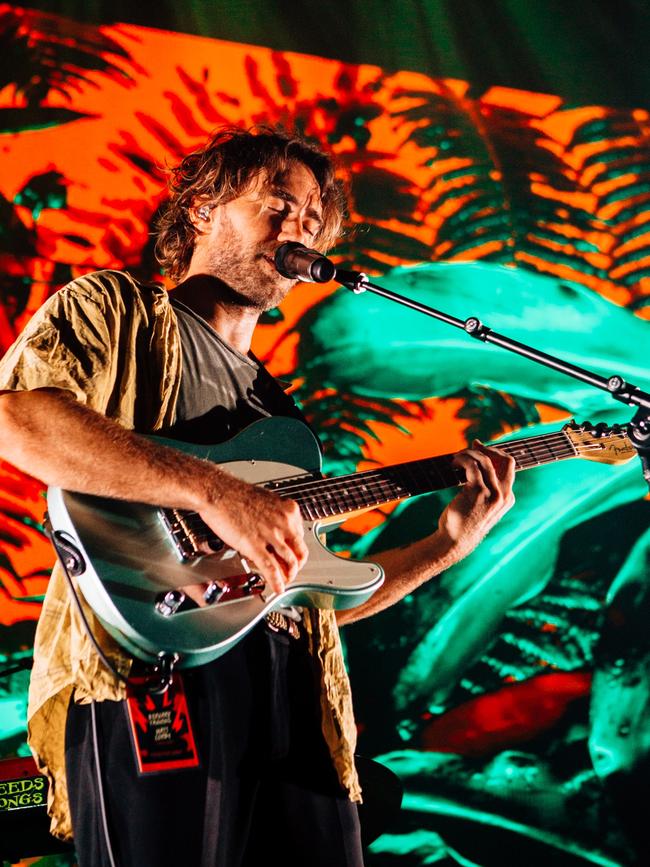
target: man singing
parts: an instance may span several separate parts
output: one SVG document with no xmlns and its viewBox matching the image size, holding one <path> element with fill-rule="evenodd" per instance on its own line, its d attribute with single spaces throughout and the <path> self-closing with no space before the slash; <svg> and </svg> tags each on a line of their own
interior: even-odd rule
<svg viewBox="0 0 650 867">
<path fill-rule="evenodd" d="M 255 420 L 273 415 L 301 417 L 298 408 L 250 351 L 258 316 L 279 304 L 296 283 L 277 272 L 273 254 L 287 240 L 325 251 L 338 236 L 345 204 L 330 159 L 311 144 L 281 131 L 224 129 L 170 172 L 170 198 L 160 220 L 157 250 L 162 267 L 176 285 L 170 294 L 158 285 L 142 285 L 125 272 L 101 271 L 73 281 L 44 303 L 0 364 L 0 456 L 48 484 L 77 492 L 195 511 L 220 538 L 249 561 L 274 593 L 296 578 L 308 556 L 298 504 L 235 478 L 225 470 L 142 436 L 157 433 L 190 443 L 225 442 Z M 102 661 L 70 596 L 62 570 L 55 566 L 37 629 L 29 711 L 29 742 L 39 765 L 48 775 L 53 833 L 74 840 L 81 867 L 168 865 L 261 865 L 272 852 L 289 865 L 362 865 L 357 804 L 362 799 L 353 759 L 355 732 L 348 684 L 336 627 L 382 610 L 467 555 L 512 504 L 513 460 L 500 452 L 477 444 L 454 459 L 468 481 L 443 513 L 434 532 L 417 543 L 376 557 L 386 574 L 385 583 L 366 604 L 344 612 L 305 609 L 277 611 L 215 662 L 182 672 L 198 759 L 193 766 L 140 774 L 123 682 Z M 131 661 L 86 607 L 88 626 L 115 670 L 146 674 L 144 663 Z"/>
</svg>

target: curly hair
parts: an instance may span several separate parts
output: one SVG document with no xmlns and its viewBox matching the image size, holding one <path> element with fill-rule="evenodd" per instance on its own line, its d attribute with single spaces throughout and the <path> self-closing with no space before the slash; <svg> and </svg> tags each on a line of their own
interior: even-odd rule
<svg viewBox="0 0 650 867">
<path fill-rule="evenodd" d="M 173 280 L 180 281 L 188 268 L 193 254 L 196 232 L 189 212 L 199 204 L 217 205 L 226 203 L 246 192 L 262 170 L 271 182 L 281 175 L 292 162 L 303 163 L 314 175 L 321 190 L 322 226 L 313 245 L 323 251 L 333 244 L 340 232 L 345 212 L 346 202 L 342 184 L 336 179 L 333 161 L 315 145 L 296 135 L 291 135 L 280 128 L 256 127 L 246 130 L 228 126 L 214 133 L 204 147 L 185 156 L 177 166 L 167 170 L 170 197 L 163 205 L 157 220 L 156 257 L 164 272 Z"/>
</svg>

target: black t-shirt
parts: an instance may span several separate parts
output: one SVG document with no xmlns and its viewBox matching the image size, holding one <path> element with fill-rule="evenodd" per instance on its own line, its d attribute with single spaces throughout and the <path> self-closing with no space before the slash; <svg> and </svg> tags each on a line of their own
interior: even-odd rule
<svg viewBox="0 0 650 867">
<path fill-rule="evenodd" d="M 253 356 L 245 356 L 229 346 L 205 320 L 174 297 L 169 297 L 178 319 L 182 352 L 182 374 L 175 420 L 172 428 L 164 431 L 165 436 L 181 441 L 206 445 L 224 442 L 255 421 L 270 416 L 289 416 L 305 421 L 304 417 L 293 401 L 284 391 L 278 381 L 271 376 L 260 361 Z"/>
<path fill-rule="evenodd" d="M 184 442 L 207 445 L 224 442 L 255 421 L 265 417 L 280 415 L 297 418 L 306 423 L 304 416 L 278 382 L 254 356 L 244 356 L 227 344 L 205 320 L 175 298 L 170 298 L 176 313 L 180 332 L 182 355 L 182 373 L 175 420 L 172 428 L 160 432 L 167 437 Z M 290 607 L 279 609 L 294 620 L 300 620 L 299 608 Z"/>
</svg>

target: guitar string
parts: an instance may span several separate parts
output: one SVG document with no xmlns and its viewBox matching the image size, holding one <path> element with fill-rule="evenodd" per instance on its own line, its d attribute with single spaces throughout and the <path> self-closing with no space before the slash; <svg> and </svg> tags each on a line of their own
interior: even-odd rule
<svg viewBox="0 0 650 867">
<path fill-rule="evenodd" d="M 379 494 L 383 502 L 388 496 L 392 499 L 404 495 L 404 489 L 393 480 L 385 478 L 385 473 L 392 468 L 380 468 L 375 471 L 366 471 L 368 475 L 363 474 L 364 490 L 358 488 L 349 490 L 351 481 L 357 482 L 362 474 L 294 483 L 279 488 L 280 495 L 288 497 L 293 490 L 297 493 L 291 498 L 317 509 L 318 504 L 314 500 L 314 496 L 325 491 L 328 501 L 341 499 L 354 494 L 360 502 L 352 505 L 366 506 L 372 504 L 365 501 L 366 494 Z M 527 447 L 526 452 L 520 459 L 518 469 L 528 468 L 539 464 L 540 450 Z M 430 459 L 426 459 L 422 462 L 415 461 L 399 467 L 399 471 L 420 469 L 425 472 L 437 471 L 440 476 L 440 471 L 435 466 L 426 466 Z M 554 458 L 566 458 L 578 455 L 566 442 L 563 454 L 553 453 Z M 599 445 L 585 447 L 582 451 L 602 451 Z M 197 513 L 184 513 L 186 517 L 198 516 Z M 331 502 L 319 503 L 323 506 L 331 505 Z M 511 447 L 521 447 L 512 442 Z M 305 502 L 305 494 L 309 500 Z M 451 483 L 458 480 L 454 478 Z"/>
<path fill-rule="evenodd" d="M 442 455 L 410 462 L 392 467 L 387 467 L 331 478 L 320 479 L 315 481 L 298 481 L 279 486 L 283 494 L 292 490 L 304 491 L 308 489 L 309 485 L 314 485 L 315 489 L 323 486 L 330 487 L 329 482 L 333 485 L 352 483 L 369 480 L 373 481 L 373 474 L 378 475 L 393 471 L 397 473 L 408 467 L 414 467 L 424 468 L 427 464 L 433 468 L 438 460 L 443 467 L 446 458 L 450 461 L 452 456 L 448 455 Z M 563 442 L 563 447 L 568 449 L 567 454 L 576 454 L 567 442 Z M 511 449 L 516 448 L 521 451 L 521 445 L 512 442 L 508 444 Z M 528 455 L 535 450 L 528 446 L 525 450 Z M 550 439 L 550 435 L 546 435 L 545 439 Z M 547 454 L 547 449 L 544 449 L 543 454 Z M 529 465 L 534 466 L 536 461 Z"/>
<path fill-rule="evenodd" d="M 350 510 L 350 506 L 362 508 L 413 495 L 413 491 L 406 490 L 393 480 L 385 477 L 392 471 L 397 474 L 407 472 L 413 473 L 417 469 L 427 474 L 436 473 L 447 486 L 459 480 L 453 468 L 443 464 L 446 455 L 411 462 L 395 467 L 380 468 L 346 476 L 291 483 L 278 488 L 279 496 L 292 498 L 307 510 L 313 510 L 316 514 L 306 514 L 308 518 L 326 517 L 340 514 L 340 509 Z M 499 447 L 506 451 L 519 451 L 523 453 L 517 457 L 518 470 L 549 462 L 547 455 L 551 453 L 553 459 L 576 457 L 583 451 L 602 451 L 602 444 L 573 443 L 563 431 L 520 440 L 503 443 Z M 206 526 L 197 512 L 184 512 L 182 517 L 186 523 L 196 524 L 196 528 Z M 437 459 L 448 473 L 453 473 L 453 479 L 445 479 L 440 467 L 434 466 Z M 552 442 L 561 445 L 561 453 L 549 447 Z M 358 487 L 362 477 L 363 489 Z M 417 478 L 415 488 L 419 487 Z M 321 497 L 324 491 L 326 499 Z M 350 498 L 356 499 L 350 504 Z M 543 455 L 543 461 L 538 460 Z"/>
<path fill-rule="evenodd" d="M 431 488 L 417 489 L 419 485 L 413 485 L 411 489 L 406 489 L 385 479 L 377 478 L 367 481 L 363 491 L 329 485 L 324 499 L 321 484 L 316 490 L 316 496 L 309 491 L 296 493 L 291 498 L 297 502 L 305 519 L 312 520 L 338 516 L 356 509 L 377 506 L 399 499 L 405 499 L 417 494 L 425 492 Z M 218 538 L 214 532 L 208 528 L 196 512 L 184 516 L 184 523 L 197 539 L 205 541 Z M 540 464 L 535 460 L 520 464 L 519 469 L 530 468 Z M 451 486 L 460 480 L 456 477 L 445 486 Z M 575 453 L 569 452 L 564 457 L 568 458 L 575 457 Z M 288 496 L 285 492 L 281 492 L 281 496 Z M 320 480 L 330 482 L 335 480 Z"/>
<path fill-rule="evenodd" d="M 451 456 L 445 455 L 413 461 L 393 467 L 385 467 L 337 477 L 294 481 L 286 484 L 279 483 L 278 488 L 286 497 L 293 491 L 300 493 L 310 492 L 311 487 L 315 493 L 326 489 L 328 492 L 344 485 L 363 483 L 375 484 L 380 482 L 391 483 L 384 476 L 391 471 L 397 473 L 417 468 L 422 470 L 435 469 L 435 462 L 440 461 L 443 466 L 445 458 L 451 459 Z M 579 455 L 578 450 L 562 432 L 557 432 L 517 441 L 511 441 L 497 446 L 506 452 L 517 451 L 523 452 L 517 459 L 520 468 L 529 468 L 540 463 L 538 457 L 547 455 L 550 450 L 553 460 Z M 602 451 L 602 447 L 597 444 L 591 446 L 578 443 L 577 448 L 581 451 Z M 561 452 L 549 449 L 549 443 L 559 442 L 562 448 Z M 539 446 L 543 447 L 541 452 Z"/>
<path fill-rule="evenodd" d="M 444 468 L 444 459 L 452 457 L 447 455 L 410 462 L 394 467 L 379 468 L 349 475 L 315 480 L 297 481 L 278 485 L 278 491 L 285 496 L 290 496 L 293 491 L 300 493 L 310 492 L 311 487 L 315 493 L 325 489 L 331 491 L 344 485 L 359 485 L 360 481 L 365 485 L 379 482 L 392 483 L 384 477 L 392 471 L 396 474 L 410 470 L 419 469 L 425 471 L 438 469 L 434 463 L 439 460 Z M 550 449 L 527 446 L 524 450 L 518 443 L 509 443 L 510 448 L 503 450 L 510 451 L 521 451 L 525 452 L 517 457 L 518 469 L 528 468 L 544 462 L 549 462 L 547 455 Z M 578 452 L 567 442 L 562 443 L 562 451 L 551 451 L 552 459 L 558 459 L 578 456 Z M 590 450 L 601 451 L 601 447 L 597 446 L 583 448 L 582 451 Z M 448 465 L 445 469 L 451 469 Z"/>
<path fill-rule="evenodd" d="M 403 492 L 403 488 L 394 480 L 385 477 L 386 467 L 372 471 L 366 471 L 369 475 L 363 475 L 363 489 L 357 485 L 361 473 L 354 476 L 305 481 L 279 487 L 280 495 L 286 498 L 293 494 L 292 498 L 299 502 L 306 497 L 311 501 L 314 496 L 324 492 L 328 495 L 355 496 L 362 501 L 359 505 L 367 505 L 363 500 L 368 493 L 380 493 L 382 497 Z M 527 449 L 528 453 L 519 458 L 517 470 L 539 465 L 539 450 Z M 432 470 L 442 477 L 440 470 L 434 466 L 426 466 L 426 460 L 419 466 L 418 460 L 400 467 L 400 472 L 419 470 L 430 474 Z M 568 448 L 561 454 L 555 453 L 554 458 L 566 458 L 578 456 L 572 449 Z M 597 445 L 584 450 L 602 451 Z M 452 483 L 458 480 L 455 475 L 448 481 Z M 447 472 L 453 473 L 452 467 L 446 467 Z M 195 513 L 186 513 L 186 517 L 197 514 Z M 356 485 L 349 485 L 352 480 Z M 387 489 L 381 492 L 381 488 Z"/>
<path fill-rule="evenodd" d="M 559 459 L 573 456 L 577 457 L 581 453 L 587 451 L 602 451 L 602 447 L 598 445 L 576 444 L 575 446 L 561 433 L 543 435 L 525 440 L 512 441 L 497 446 L 507 452 L 525 452 L 517 458 L 521 468 L 528 468 L 539 464 L 538 456 L 546 456 L 550 450 L 553 459 Z M 445 458 L 451 458 L 451 456 L 444 455 L 410 462 L 394 467 L 379 468 L 375 471 L 369 470 L 363 472 L 341 476 L 330 479 L 326 478 L 315 480 L 290 482 L 285 485 L 280 483 L 277 488 L 287 495 L 293 490 L 300 492 L 307 490 L 310 484 L 315 486 L 316 490 L 324 485 L 329 488 L 333 485 L 352 483 L 356 484 L 360 481 L 373 481 L 371 473 L 401 472 L 410 467 L 415 468 L 418 464 L 422 469 L 427 464 L 432 464 L 437 461 L 443 462 Z M 549 443 L 559 440 L 561 441 L 562 452 L 554 451 L 548 448 Z M 536 445 L 528 445 L 532 441 Z M 539 446 L 543 447 L 541 452 Z M 532 455 L 533 459 L 529 460 Z"/>
</svg>

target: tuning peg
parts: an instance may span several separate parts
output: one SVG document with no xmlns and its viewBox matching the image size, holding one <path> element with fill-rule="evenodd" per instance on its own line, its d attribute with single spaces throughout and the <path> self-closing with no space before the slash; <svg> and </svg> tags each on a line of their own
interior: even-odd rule
<svg viewBox="0 0 650 867">
<path fill-rule="evenodd" d="M 594 425 L 590 422 L 585 422 L 583 426 L 583 430 L 588 433 L 595 438 L 600 438 L 607 435 L 609 429 L 607 424 L 603 422 L 598 423 Z"/>
</svg>

